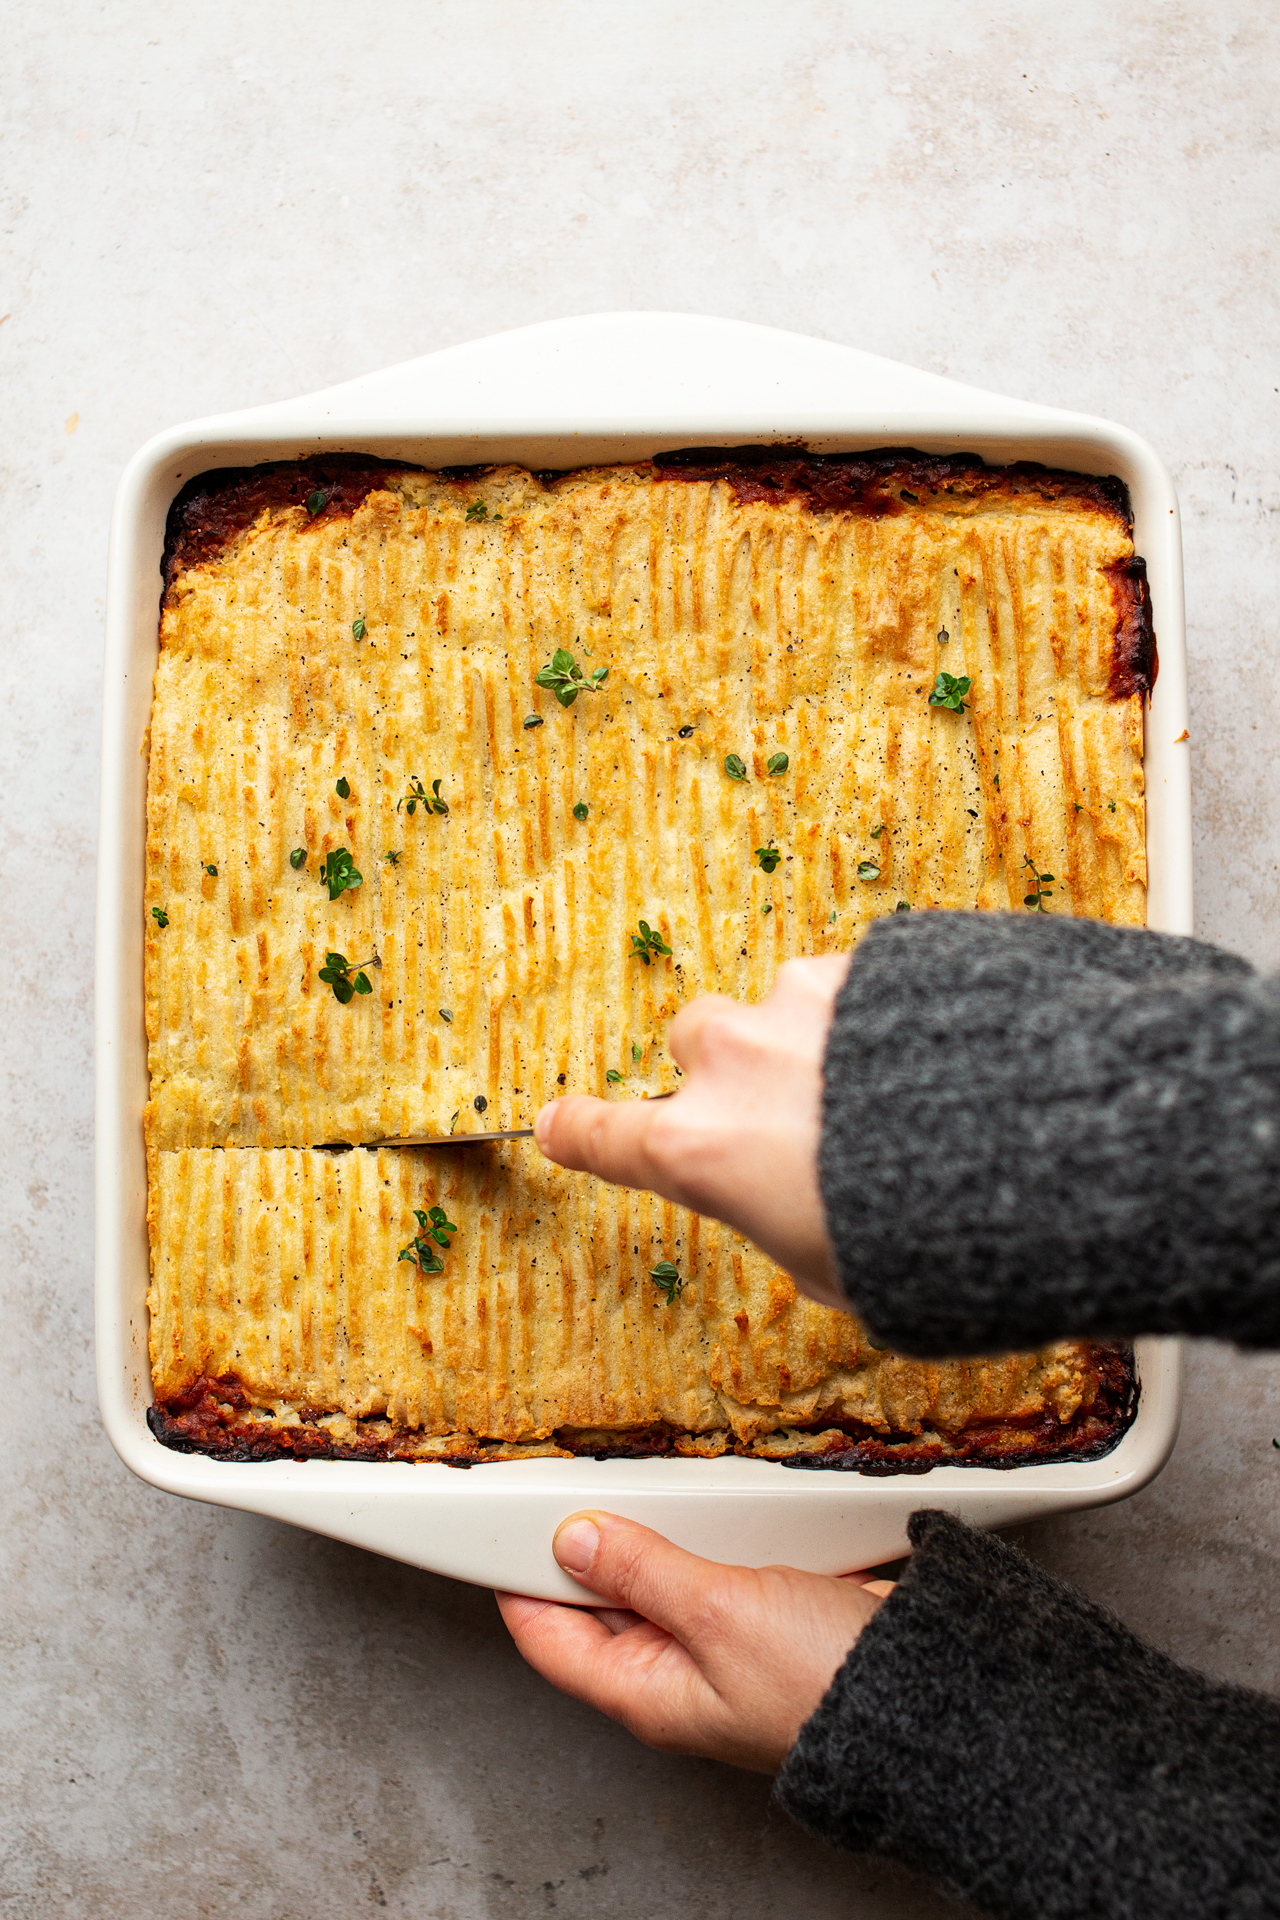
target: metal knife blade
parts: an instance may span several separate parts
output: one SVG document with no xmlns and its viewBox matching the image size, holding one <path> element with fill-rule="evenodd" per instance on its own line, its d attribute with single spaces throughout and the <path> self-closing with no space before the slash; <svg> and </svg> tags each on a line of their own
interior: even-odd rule
<svg viewBox="0 0 1280 1920">
<path fill-rule="evenodd" d="M 367 1143 L 370 1150 L 383 1147 L 406 1148 L 462 1146 L 533 1137 L 533 1128 L 524 1128 L 445 1136 L 415 1137 L 398 1137 L 374 1141 Z"/>
<path fill-rule="evenodd" d="M 533 1127 L 443 1136 L 395 1137 L 363 1143 L 369 1151 L 383 1147 L 394 1148 L 418 1148 L 481 1144 L 533 1137 Z M 672 1092 L 650 1097 L 656 1101 L 674 1097 Z"/>
</svg>

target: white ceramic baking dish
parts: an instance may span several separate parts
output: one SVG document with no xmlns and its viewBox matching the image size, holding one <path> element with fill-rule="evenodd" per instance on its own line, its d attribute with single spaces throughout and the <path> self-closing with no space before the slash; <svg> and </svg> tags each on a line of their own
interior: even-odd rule
<svg viewBox="0 0 1280 1920">
<path fill-rule="evenodd" d="M 184 425 L 155 437 L 132 460 L 121 481 L 113 515 L 107 611 L 97 962 L 97 1365 L 102 1418 L 121 1459 L 146 1481 L 170 1492 L 279 1518 L 468 1581 L 581 1601 L 583 1591 L 557 1569 L 548 1546 L 557 1521 L 581 1505 L 602 1505 L 647 1523 L 703 1554 L 730 1561 L 844 1572 L 901 1555 L 909 1513 L 928 1504 L 992 1526 L 1113 1501 L 1137 1491 L 1161 1469 L 1176 1439 L 1182 1376 L 1178 1342 L 1148 1339 L 1138 1344 L 1141 1396 L 1136 1420 L 1113 1453 L 1097 1461 L 1010 1469 L 938 1468 L 923 1477 L 800 1472 L 758 1460 L 536 1460 L 461 1471 L 440 1465 L 311 1461 L 234 1464 L 167 1450 L 148 1431 L 146 1176 L 141 1115 L 148 1088 L 142 996 L 145 748 L 157 645 L 159 566 L 167 509 L 184 480 L 205 469 L 341 449 L 401 457 L 428 466 L 509 459 L 557 468 L 689 445 L 801 441 L 822 452 L 897 444 L 1120 475 L 1131 489 L 1137 548 L 1148 564 L 1161 666 L 1147 722 L 1149 925 L 1191 931 L 1191 838 L 1181 551 L 1177 504 L 1169 475 L 1143 440 L 1104 421 L 1000 398 L 846 348 L 747 325 L 686 316 L 634 314 L 589 317 L 534 327 L 418 359 L 318 395 Z"/>
</svg>

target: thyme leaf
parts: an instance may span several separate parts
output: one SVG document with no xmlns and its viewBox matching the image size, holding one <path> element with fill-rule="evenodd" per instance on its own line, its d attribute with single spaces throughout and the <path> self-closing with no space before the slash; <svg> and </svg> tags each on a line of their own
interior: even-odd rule
<svg viewBox="0 0 1280 1920">
<path fill-rule="evenodd" d="M 731 753 L 724 760 L 724 771 L 729 778 L 736 781 L 745 781 L 747 777 L 747 766 L 740 756 L 735 753 Z"/>
<path fill-rule="evenodd" d="M 428 1210 L 412 1209 L 420 1230 L 399 1254 L 397 1260 L 415 1263 L 424 1274 L 438 1274 L 444 1271 L 444 1261 L 435 1250 L 436 1245 L 446 1251 L 451 1250 L 451 1235 L 456 1235 L 459 1230 L 457 1225 L 448 1220 L 444 1210 L 437 1205 Z"/>
<path fill-rule="evenodd" d="M 668 1306 L 674 1305 L 685 1284 L 674 1263 L 668 1260 L 662 1260 L 648 1273 Z"/>
<path fill-rule="evenodd" d="M 155 921 L 158 927 L 162 929 L 167 927 L 169 923 L 169 917 L 166 911 L 158 906 L 153 906 L 151 910 L 151 916 Z"/>
<path fill-rule="evenodd" d="M 420 804 L 425 812 L 446 816 L 449 812 L 449 807 L 440 796 L 442 779 L 433 779 L 431 793 L 427 792 L 417 775 L 410 777 L 408 790 L 397 803 L 397 812 L 403 807 L 411 817 Z"/>
<path fill-rule="evenodd" d="M 339 797 L 345 799 L 350 797 L 350 785 L 345 776 L 338 778 L 335 787 L 335 791 Z"/>
<path fill-rule="evenodd" d="M 573 816 L 577 821 L 582 822 L 588 818 L 589 809 L 587 804 L 583 801 L 578 801 L 572 809 Z"/>
<path fill-rule="evenodd" d="M 344 890 L 355 890 L 361 885 L 363 876 L 355 867 L 351 853 L 345 847 L 331 850 L 322 866 L 319 874 L 320 882 L 328 887 L 330 901 L 336 900 Z"/>
<path fill-rule="evenodd" d="M 639 957 L 647 967 L 652 955 L 671 956 L 673 950 L 664 943 L 661 933 L 651 928 L 643 919 L 638 922 L 639 933 L 631 935 L 631 950 L 628 957 Z"/>
<path fill-rule="evenodd" d="M 326 951 L 324 966 L 318 970 L 320 979 L 330 985 L 336 999 L 342 1004 L 348 1004 L 356 994 L 367 995 L 372 993 L 372 985 L 364 968 L 371 966 L 380 967 L 382 962 L 376 952 L 366 963 L 350 962 L 340 952 Z"/>
<path fill-rule="evenodd" d="M 970 691 L 972 682 L 970 676 L 956 676 L 940 671 L 937 676 L 934 688 L 929 696 L 928 705 L 947 709 L 960 713 L 967 711 L 964 698 Z"/>
<path fill-rule="evenodd" d="M 289 858 L 291 867 L 296 871 L 305 866 L 308 855 L 305 847 L 298 847 L 291 851 Z"/>
<path fill-rule="evenodd" d="M 871 882 L 877 880 L 881 877 L 881 867 L 875 859 L 866 859 L 859 862 L 856 870 L 858 878 L 865 882 Z"/>
<path fill-rule="evenodd" d="M 779 751 L 773 754 L 767 762 L 767 771 L 770 775 L 778 776 L 786 772 L 789 767 L 789 756 L 784 752 Z"/>
<path fill-rule="evenodd" d="M 1025 856 L 1022 864 L 1030 870 L 1031 880 L 1035 890 L 1024 896 L 1024 906 L 1040 912 L 1045 912 L 1044 900 L 1052 896 L 1052 884 L 1055 878 L 1052 873 L 1038 871 L 1030 856 Z"/>
<path fill-rule="evenodd" d="M 353 638 L 358 642 L 364 639 L 367 633 L 367 626 L 365 618 L 362 614 L 356 618 L 352 625 Z"/>
<path fill-rule="evenodd" d="M 552 692 L 559 703 L 564 707 L 571 706 L 580 692 L 598 692 L 609 671 L 608 667 L 594 668 L 589 676 L 584 676 L 580 667 L 568 650 L 562 648 L 555 651 L 549 664 L 540 669 L 535 676 L 535 684 Z"/>
<path fill-rule="evenodd" d="M 758 847 L 754 850 L 762 871 L 768 874 L 773 872 L 779 864 L 782 858 L 780 851 L 771 839 L 767 846 Z"/>
</svg>

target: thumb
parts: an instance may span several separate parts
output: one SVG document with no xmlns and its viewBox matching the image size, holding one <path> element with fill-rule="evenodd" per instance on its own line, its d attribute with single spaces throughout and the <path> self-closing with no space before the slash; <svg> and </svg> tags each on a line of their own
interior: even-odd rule
<svg viewBox="0 0 1280 1920">
<path fill-rule="evenodd" d="M 684 1550 L 647 1527 L 615 1515 L 593 1510 L 576 1513 L 562 1522 L 553 1539 L 553 1553 L 561 1566 L 608 1603 L 632 1610 L 689 1645 L 689 1624 L 697 1619 L 703 1601 L 714 1586 L 722 1590 L 726 1575 L 733 1570 Z"/>
</svg>

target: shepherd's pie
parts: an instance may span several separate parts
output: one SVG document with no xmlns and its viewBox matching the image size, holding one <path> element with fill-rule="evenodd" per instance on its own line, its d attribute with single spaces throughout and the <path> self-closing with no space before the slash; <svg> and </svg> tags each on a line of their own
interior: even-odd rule
<svg viewBox="0 0 1280 1920">
<path fill-rule="evenodd" d="M 513 467 L 436 474 L 349 456 L 200 477 L 171 512 L 150 747 L 146 951 L 154 1428 L 171 1443 L 255 1456 L 278 1449 L 469 1460 L 538 1451 L 763 1451 L 805 1463 L 1041 1458 L 1113 1439 L 1132 1402 L 1132 1377 L 1113 1351 L 1074 1341 L 1032 1357 L 927 1367 L 870 1349 L 853 1320 L 809 1304 L 763 1256 L 723 1227 L 551 1167 L 529 1146 L 364 1151 L 385 1138 L 524 1126 L 561 1089 L 633 1099 L 679 1086 L 663 1035 L 679 1004 L 708 989 L 759 999 L 786 957 L 850 947 L 877 915 L 942 907 L 1080 913 L 1135 925 L 1146 917 L 1141 705 L 1156 668 L 1145 579 L 1119 482 L 900 452 L 834 457 L 738 450 L 548 475 Z"/>
</svg>

